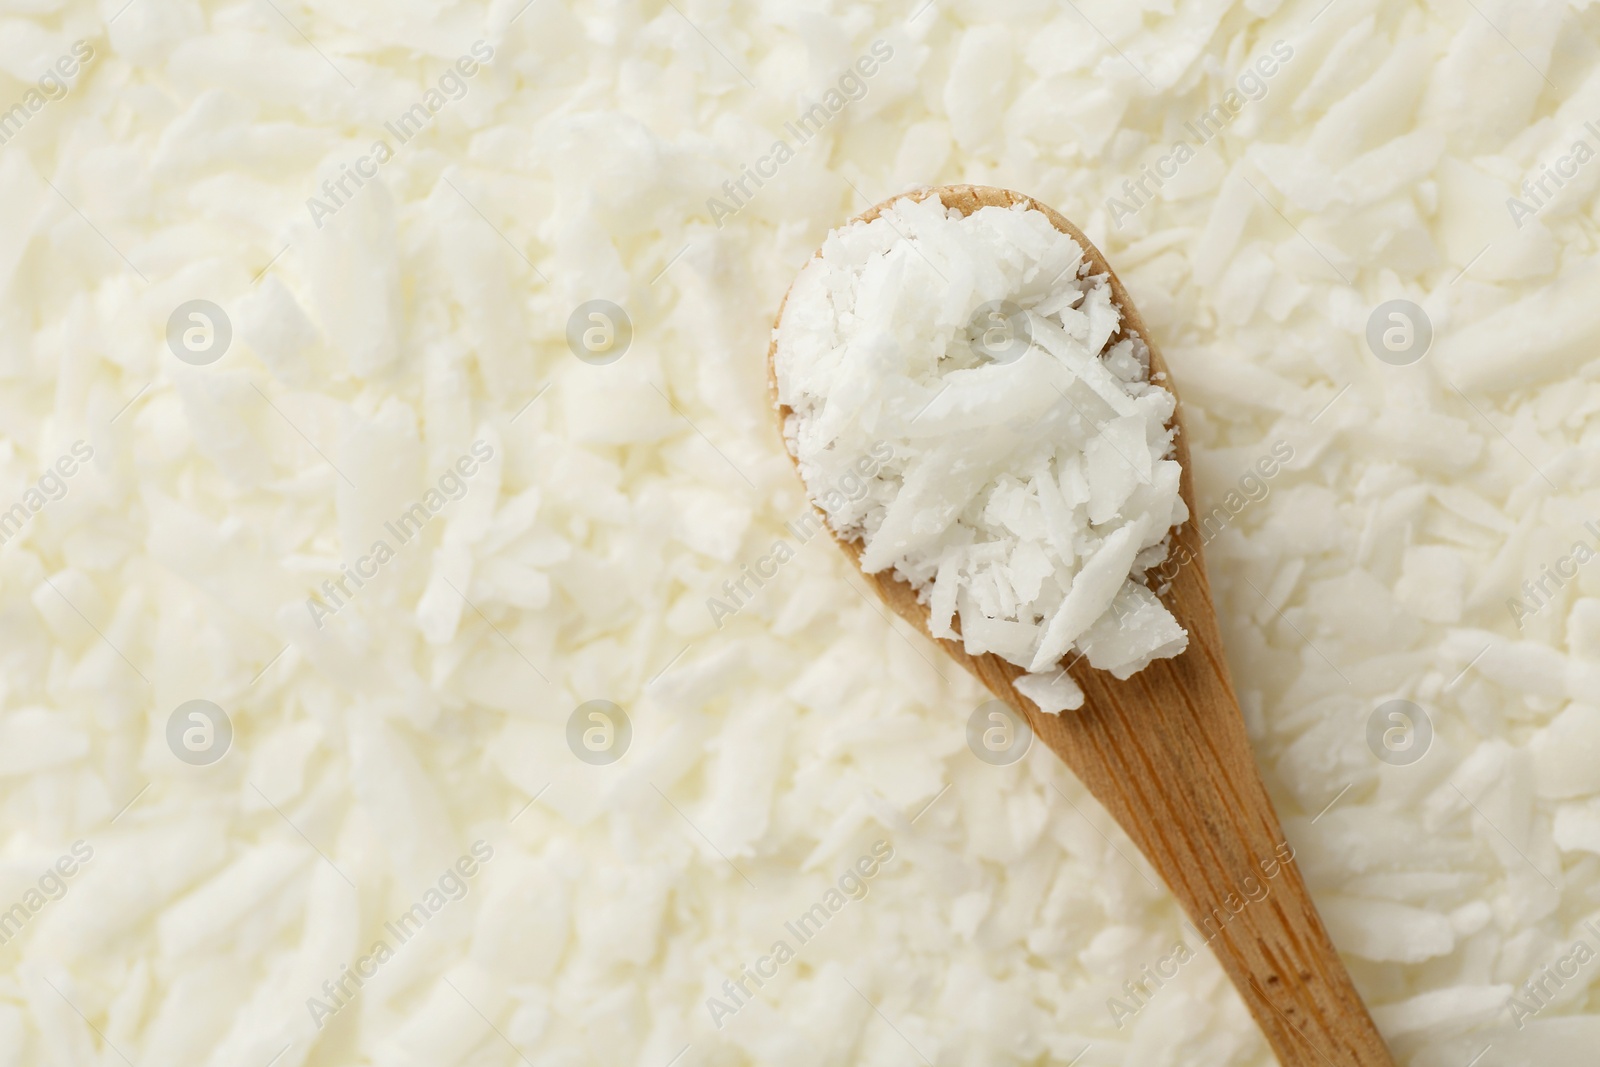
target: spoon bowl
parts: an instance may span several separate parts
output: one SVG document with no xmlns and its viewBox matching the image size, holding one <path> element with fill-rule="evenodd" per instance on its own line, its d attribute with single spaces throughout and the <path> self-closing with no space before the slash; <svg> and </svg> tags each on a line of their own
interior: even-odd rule
<svg viewBox="0 0 1600 1067">
<path fill-rule="evenodd" d="M 1187 649 L 1176 657 L 1156 660 L 1123 682 L 1079 659 L 1065 666 L 1086 697 L 1079 710 L 1047 715 L 1013 685 L 1025 670 L 993 654 L 969 655 L 960 641 L 931 638 L 1020 716 L 1112 815 L 1166 882 L 1235 985 L 1283 1067 L 1393 1067 L 1393 1061 L 1315 909 L 1257 768 L 1228 669 L 1205 569 L 1180 402 L 1171 424 L 1176 430 L 1175 457 L 1182 467 L 1180 490 L 1191 517 L 1172 532 L 1162 600 L 1190 635 Z M 936 195 L 946 207 L 970 214 L 985 206 L 1034 208 L 1080 245 L 1095 274 L 1106 273 L 1123 321 L 1114 340 L 1133 333 L 1148 345 L 1151 377 L 1172 390 L 1166 366 L 1127 291 L 1097 248 L 1061 214 L 1019 193 L 993 187 L 950 185 L 903 194 L 918 199 Z M 910 584 L 888 571 L 862 575 L 887 605 L 927 636 L 930 614 Z M 777 399 L 776 329 L 768 354 L 768 375 L 781 431 L 792 412 Z M 833 537 L 859 569 L 862 544 Z M 856 216 L 869 223 L 900 196 Z"/>
</svg>

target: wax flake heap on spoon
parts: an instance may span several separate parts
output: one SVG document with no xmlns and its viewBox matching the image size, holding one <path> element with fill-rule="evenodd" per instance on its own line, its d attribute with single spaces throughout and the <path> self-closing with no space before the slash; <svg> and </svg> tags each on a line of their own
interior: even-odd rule
<svg viewBox="0 0 1600 1067">
<path fill-rule="evenodd" d="M 1124 334 L 1107 275 L 1094 274 L 1081 246 L 1036 209 L 987 206 L 965 215 L 933 198 L 896 200 L 871 222 L 855 221 L 833 232 L 794 282 L 776 330 L 773 369 L 780 404 L 791 410 L 783 431 L 810 496 L 828 502 L 827 519 L 839 538 L 861 544 L 860 568 L 871 575 L 892 568 L 928 607 L 932 636 L 959 640 L 972 655 L 991 652 L 1029 671 L 1015 686 L 1048 713 L 1080 707 L 1084 696 L 1061 665 L 1079 656 L 1124 680 L 1154 659 L 1181 654 L 1189 636 L 1144 580 L 1166 557 L 1170 531 L 1188 518 L 1173 448 L 1175 396 L 1150 379 L 1148 348 L 1140 337 Z"/>
</svg>

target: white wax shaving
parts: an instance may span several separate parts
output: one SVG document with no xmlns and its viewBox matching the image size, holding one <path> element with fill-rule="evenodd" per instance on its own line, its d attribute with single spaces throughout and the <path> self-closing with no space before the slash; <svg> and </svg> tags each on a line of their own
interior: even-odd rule
<svg viewBox="0 0 1600 1067">
<path fill-rule="evenodd" d="M 932 198 L 899 200 L 871 223 L 854 222 L 832 233 L 792 286 L 776 334 L 775 371 L 780 401 L 792 410 L 784 432 L 811 494 L 836 483 L 880 440 L 894 449 L 864 495 L 828 515 L 837 534 L 862 543 L 861 567 L 870 574 L 892 569 L 929 605 L 933 636 L 962 640 L 969 654 L 994 653 L 1030 671 L 1018 687 L 1049 713 L 1082 706 L 1083 695 L 1061 666 L 1079 655 L 1120 679 L 1186 648 L 1188 635 L 1144 582 L 1146 573 L 1165 559 L 1169 531 L 1188 517 L 1173 453 L 1173 394 L 1149 380 L 1148 348 L 1139 336 L 1119 336 L 1120 315 L 1106 274 L 1094 275 L 1080 245 L 1034 209 L 986 207 L 966 216 Z"/>
</svg>

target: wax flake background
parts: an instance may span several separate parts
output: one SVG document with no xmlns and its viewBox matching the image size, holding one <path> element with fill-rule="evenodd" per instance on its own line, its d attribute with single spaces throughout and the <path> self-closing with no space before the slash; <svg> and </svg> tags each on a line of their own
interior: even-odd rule
<svg viewBox="0 0 1600 1067">
<path fill-rule="evenodd" d="M 892 6 L 667 4 L 42 3 L 0 14 L 0 876 L 0 1060 L 10 1063 L 330 1064 L 1268 1064 L 1239 999 L 1125 839 L 1041 745 L 1018 761 L 975 756 L 968 721 L 988 698 L 875 603 L 825 539 L 810 539 L 717 628 L 705 601 L 769 553 L 806 505 L 771 422 L 762 363 L 778 298 L 831 225 L 912 184 L 970 180 L 1027 191 L 1081 224 L 1118 268 L 1168 358 L 1185 405 L 1210 572 L 1245 713 L 1298 863 L 1400 1060 L 1421 1067 L 1565 1062 L 1600 1041 L 1590 1001 L 1600 884 L 1600 573 L 1574 545 L 1596 543 L 1595 200 L 1600 89 L 1595 8 L 1584 3 L 916 3 Z M 881 839 L 895 855 L 759 988 L 744 974 Z M 754 992 L 730 1019 L 707 1010 L 736 979 Z M 384 526 L 420 504 L 427 518 L 404 544 Z M 1269 477 L 1250 474 L 1287 444 L 1295 457 Z M 444 483 L 477 441 L 492 454 Z"/>
</svg>

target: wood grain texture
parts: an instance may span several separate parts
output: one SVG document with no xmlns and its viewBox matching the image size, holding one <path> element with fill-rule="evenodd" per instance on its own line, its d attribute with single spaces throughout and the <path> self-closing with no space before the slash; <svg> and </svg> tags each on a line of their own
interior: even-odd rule
<svg viewBox="0 0 1600 1067">
<path fill-rule="evenodd" d="M 1189 648 L 1178 657 L 1156 661 L 1124 683 L 1080 660 L 1068 668 L 1086 695 L 1084 708 L 1057 716 L 1042 713 L 1012 685 L 1023 670 L 992 654 L 972 657 L 958 641 L 937 640 L 947 653 L 1026 719 L 1037 736 L 1062 759 L 1130 836 L 1169 886 L 1234 983 L 1284 1067 L 1393 1067 L 1394 1063 L 1309 897 L 1297 864 L 1277 862 L 1289 849 L 1256 765 L 1233 689 L 1203 563 L 1201 537 L 1193 517 L 1174 534 L 1172 560 L 1189 559 L 1177 569 L 1162 599 L 1190 634 Z M 937 194 L 945 205 L 969 214 L 983 206 L 1026 204 L 1043 212 L 1059 230 L 1075 238 L 1098 272 L 1106 273 L 1124 317 L 1119 337 L 1131 331 L 1149 344 L 1152 372 L 1166 374 L 1166 367 L 1129 295 L 1098 249 L 1059 213 L 1016 192 L 980 186 L 947 186 L 905 194 L 918 199 Z M 865 576 L 886 604 L 926 635 L 929 615 L 910 586 L 889 572 Z M 1195 510 L 1180 398 L 1176 457 L 1182 465 L 1181 491 L 1192 517 Z M 776 336 L 768 352 L 769 380 L 781 427 L 791 412 L 778 401 L 773 373 Z M 840 546 L 858 566 L 862 545 L 840 540 Z M 872 221 L 891 200 L 857 217 Z"/>
</svg>

